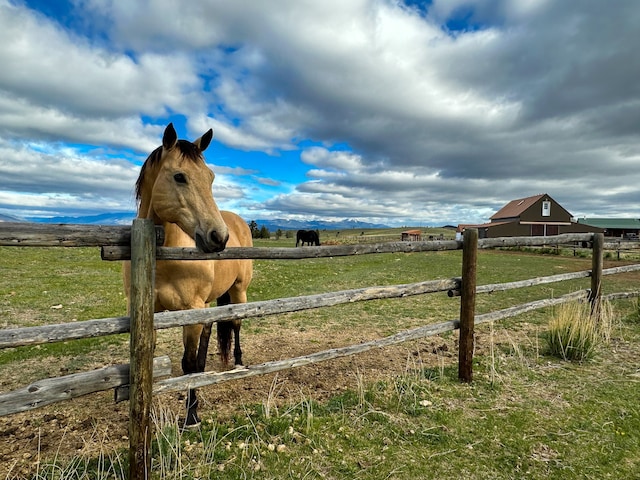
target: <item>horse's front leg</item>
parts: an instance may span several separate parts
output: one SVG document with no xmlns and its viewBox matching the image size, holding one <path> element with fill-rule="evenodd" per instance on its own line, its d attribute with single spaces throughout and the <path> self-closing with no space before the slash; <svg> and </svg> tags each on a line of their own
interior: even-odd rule
<svg viewBox="0 0 640 480">
<path fill-rule="evenodd" d="M 185 375 L 204 371 L 206 356 L 206 350 L 202 359 L 199 354 L 201 338 L 204 329 L 203 325 L 192 325 L 183 327 L 183 334 L 184 352 L 182 362 L 182 368 Z M 197 412 L 198 404 L 196 389 L 189 389 L 187 397 L 186 406 L 187 412 L 185 426 L 190 427 L 197 426 L 200 422 Z M 211 328 L 209 324 L 209 333 Z"/>
<path fill-rule="evenodd" d="M 242 352 L 240 344 L 240 333 L 242 322 L 241 320 L 233 320 L 232 322 L 234 333 L 234 356 L 235 366 L 243 366 L 242 359 Z"/>
<path fill-rule="evenodd" d="M 217 326 L 218 338 L 218 342 L 222 363 L 228 365 L 231 337 L 231 329 L 233 329 L 234 337 L 234 362 L 235 366 L 242 366 L 242 352 L 240 344 L 240 331 L 242 324 L 242 320 L 229 320 L 231 321 L 218 322 Z M 233 289 L 220 296 L 217 300 L 217 306 L 223 306 L 232 303 L 246 303 L 246 292 L 237 292 Z"/>
</svg>

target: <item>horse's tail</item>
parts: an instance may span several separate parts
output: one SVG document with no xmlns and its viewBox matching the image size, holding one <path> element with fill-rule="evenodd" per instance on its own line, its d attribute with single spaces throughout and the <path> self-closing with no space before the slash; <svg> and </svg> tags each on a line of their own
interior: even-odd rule
<svg viewBox="0 0 640 480">
<path fill-rule="evenodd" d="M 224 321 L 220 322 L 217 322 L 217 339 L 220 358 L 224 366 L 229 365 L 229 360 L 231 348 L 232 334 L 233 327 L 231 321 Z M 227 292 L 217 299 L 217 305 L 220 306 L 231 304 L 231 299 L 229 293 Z"/>
</svg>

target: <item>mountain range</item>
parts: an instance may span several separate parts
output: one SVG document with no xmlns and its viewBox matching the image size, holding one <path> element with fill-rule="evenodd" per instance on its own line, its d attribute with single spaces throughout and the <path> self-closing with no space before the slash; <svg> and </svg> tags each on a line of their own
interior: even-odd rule
<svg viewBox="0 0 640 480">
<path fill-rule="evenodd" d="M 274 232 L 279 229 L 284 230 L 297 230 L 301 229 L 310 230 L 338 230 L 361 229 L 390 228 L 383 224 L 378 224 L 360 221 L 352 219 L 346 219 L 338 221 L 304 220 L 270 219 L 256 219 L 255 221 L 259 228 L 265 226 L 269 231 Z"/>
<path fill-rule="evenodd" d="M 387 225 L 367 222 L 351 219 L 346 219 L 338 221 L 306 220 L 274 219 L 249 219 L 248 222 L 255 221 L 259 228 L 266 227 L 270 232 L 274 232 L 279 229 L 284 230 L 297 230 L 301 229 L 312 230 L 341 230 L 358 229 L 389 228 Z M 87 216 L 61 216 L 44 218 L 40 217 L 34 217 L 20 218 L 13 216 L 4 214 L 0 214 L 0 222 L 9 222 L 26 221 L 42 223 L 86 224 L 99 225 L 129 225 L 135 217 L 134 212 L 116 212 L 104 214 Z"/>
<path fill-rule="evenodd" d="M 0 214 L 0 222 L 13 222 L 24 221 L 21 219 L 8 215 Z"/>
</svg>

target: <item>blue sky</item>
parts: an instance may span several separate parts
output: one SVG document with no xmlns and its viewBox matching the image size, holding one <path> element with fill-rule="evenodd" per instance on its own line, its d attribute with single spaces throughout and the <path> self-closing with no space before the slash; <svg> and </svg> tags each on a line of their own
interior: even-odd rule
<svg viewBox="0 0 640 480">
<path fill-rule="evenodd" d="M 181 138 L 194 139 L 212 127 L 215 139 L 204 155 L 216 174 L 214 197 L 222 208 L 239 212 L 246 220 L 272 218 L 331 220 L 349 218 L 392 225 L 434 225 L 482 222 L 511 199 L 547 192 L 575 216 L 640 218 L 640 58 L 637 54 L 640 3 L 620 0 L 608 10 L 599 1 L 507 0 L 436 0 L 431 2 L 380 0 L 275 0 L 271 2 L 206 0 L 177 3 L 170 0 L 0 0 L 0 213 L 27 218 L 91 215 L 134 210 L 133 187 L 142 161 L 159 144 L 166 123 L 173 122 Z"/>
</svg>

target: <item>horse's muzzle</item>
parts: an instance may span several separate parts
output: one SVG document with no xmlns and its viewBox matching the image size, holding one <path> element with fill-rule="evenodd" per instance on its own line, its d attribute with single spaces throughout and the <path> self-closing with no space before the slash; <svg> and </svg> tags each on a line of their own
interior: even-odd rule
<svg viewBox="0 0 640 480">
<path fill-rule="evenodd" d="M 196 246 L 200 250 L 206 253 L 212 253 L 219 252 L 225 249 L 229 236 L 227 231 L 225 235 L 221 235 L 217 230 L 212 230 L 206 236 L 201 234 L 200 232 L 196 232 L 195 237 Z"/>
</svg>

